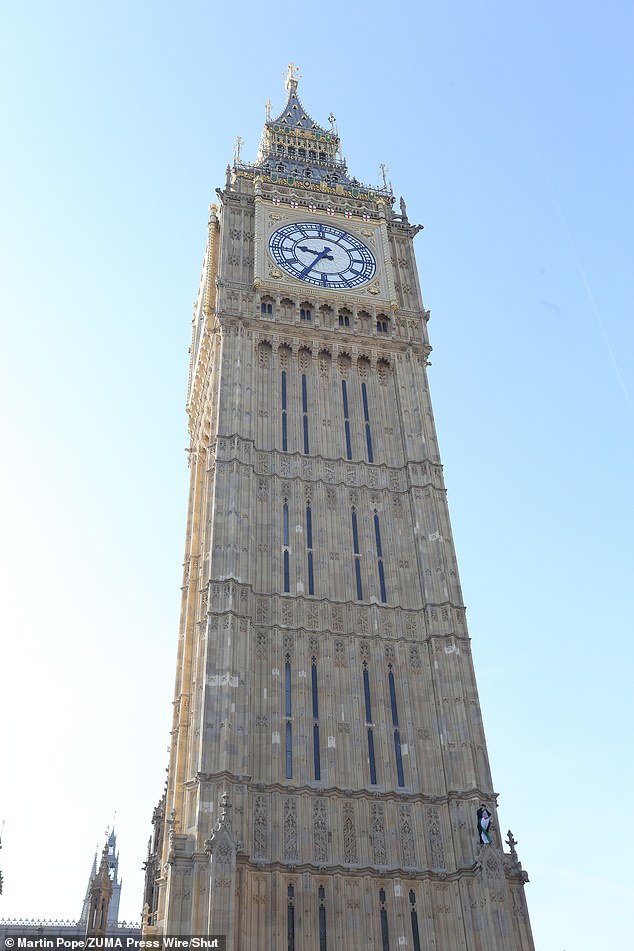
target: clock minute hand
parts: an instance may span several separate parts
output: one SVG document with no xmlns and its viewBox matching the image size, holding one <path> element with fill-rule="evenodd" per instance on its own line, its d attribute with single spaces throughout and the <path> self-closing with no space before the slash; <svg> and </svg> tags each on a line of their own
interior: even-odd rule
<svg viewBox="0 0 634 951">
<path fill-rule="evenodd" d="M 318 253 L 312 263 L 307 266 L 300 272 L 299 277 L 303 277 L 311 271 L 319 261 L 323 259 L 330 260 L 334 260 L 333 256 L 329 253 L 332 249 L 326 246 L 322 251 Z M 301 246 L 299 250 L 306 252 L 314 252 L 314 249 L 309 248 L 306 246 Z"/>
</svg>

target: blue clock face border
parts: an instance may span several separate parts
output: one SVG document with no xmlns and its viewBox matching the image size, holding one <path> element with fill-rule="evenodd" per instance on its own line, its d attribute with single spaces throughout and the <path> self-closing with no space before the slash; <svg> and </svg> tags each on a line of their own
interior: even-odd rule
<svg viewBox="0 0 634 951">
<path fill-rule="evenodd" d="M 295 279 L 319 287 L 331 289 L 343 289 L 357 287 L 370 281 L 376 275 L 377 267 L 374 256 L 364 243 L 349 233 L 327 223 L 313 222 L 293 222 L 276 230 L 269 238 L 269 251 L 276 264 Z"/>
</svg>

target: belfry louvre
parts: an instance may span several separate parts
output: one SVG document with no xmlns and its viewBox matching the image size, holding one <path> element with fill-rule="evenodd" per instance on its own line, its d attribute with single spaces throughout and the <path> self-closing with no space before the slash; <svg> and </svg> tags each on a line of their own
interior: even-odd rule
<svg viewBox="0 0 634 951">
<path fill-rule="evenodd" d="M 443 951 L 529 951 L 533 946 L 521 868 L 511 834 L 506 853 L 499 828 L 427 379 L 428 319 L 419 285 L 412 242 L 420 227 L 409 222 L 404 200 L 396 212 L 390 186 L 367 187 L 348 174 L 335 124 L 321 128 L 297 98 L 298 77 L 290 66 L 285 107 L 275 120 L 268 115 L 255 163 L 245 164 L 238 150 L 211 212 L 202 278 L 194 314 L 188 399 L 191 479 L 171 750 L 166 793 L 154 815 L 155 829 L 147 864 L 144 935 L 224 934 L 228 951 L 393 951 L 403 948 Z"/>
</svg>

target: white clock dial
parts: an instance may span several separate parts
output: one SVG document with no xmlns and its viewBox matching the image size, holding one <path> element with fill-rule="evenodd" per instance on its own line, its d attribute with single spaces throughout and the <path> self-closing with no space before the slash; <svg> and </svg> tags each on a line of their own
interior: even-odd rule
<svg viewBox="0 0 634 951">
<path fill-rule="evenodd" d="M 306 283 L 327 288 L 351 288 L 369 282 L 376 273 L 376 260 L 367 246 L 354 235 L 328 224 L 316 222 L 296 222 L 277 229 L 269 238 L 269 250 L 276 264 L 293 277 Z"/>
</svg>

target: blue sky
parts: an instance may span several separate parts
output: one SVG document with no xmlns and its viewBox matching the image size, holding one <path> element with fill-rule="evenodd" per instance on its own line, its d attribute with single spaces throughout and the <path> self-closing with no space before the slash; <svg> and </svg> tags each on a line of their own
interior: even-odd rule
<svg viewBox="0 0 634 951">
<path fill-rule="evenodd" d="M 237 6 L 106 2 L 6 5 L 0 51 L 3 94 L 0 209 L 1 581 L 0 745 L 4 888 L 0 916 L 77 917 L 93 853 L 116 808 L 123 879 L 122 918 L 139 919 L 143 854 L 167 764 L 187 494 L 185 391 L 191 316 L 204 248 L 207 212 L 239 134 L 246 160 L 255 156 L 268 99 L 280 110 L 288 59 L 300 65 L 302 102 L 318 122 L 335 114 L 350 169 L 360 180 L 377 184 L 382 161 L 412 220 L 426 225 L 415 244 L 433 347 L 430 381 L 492 766 L 504 829 L 512 828 L 531 883 L 526 889 L 539 951 L 586 951 L 623 946 L 631 934 L 632 660 L 633 410 L 632 129 L 631 3 L 472 2 L 323 5 L 290 9 L 247 2 Z"/>
</svg>

